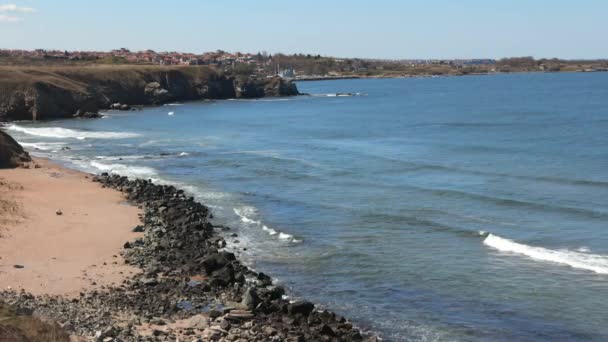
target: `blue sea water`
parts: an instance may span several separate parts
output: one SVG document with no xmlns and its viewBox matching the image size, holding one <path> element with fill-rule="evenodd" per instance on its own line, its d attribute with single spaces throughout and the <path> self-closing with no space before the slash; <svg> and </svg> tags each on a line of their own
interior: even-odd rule
<svg viewBox="0 0 608 342">
<path fill-rule="evenodd" d="M 232 249 L 256 269 L 273 275 L 295 297 L 306 297 L 354 320 L 358 325 L 393 341 L 608 341 L 608 73 L 562 73 L 433 78 L 299 82 L 299 90 L 313 95 L 290 98 L 201 102 L 149 108 L 139 112 L 111 112 L 101 120 L 72 120 L 8 125 L 7 129 L 32 152 L 90 172 L 110 171 L 180 185 L 213 209 L 216 222 L 236 228 L 239 238 L 228 238 Z M 340 92 L 357 93 L 352 97 L 332 96 Z"/>
</svg>

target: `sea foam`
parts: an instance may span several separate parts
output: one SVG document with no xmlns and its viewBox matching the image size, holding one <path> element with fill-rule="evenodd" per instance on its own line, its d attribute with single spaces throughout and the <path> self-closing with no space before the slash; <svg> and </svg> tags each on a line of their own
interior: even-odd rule
<svg viewBox="0 0 608 342">
<path fill-rule="evenodd" d="M 58 127 L 50 127 L 38 128 L 17 126 L 19 125 L 12 125 L 6 126 L 6 129 L 13 131 L 24 133 L 30 135 L 51 138 L 73 138 L 81 140 L 88 138 L 97 139 L 117 139 L 130 138 L 139 136 L 138 134 L 127 132 L 105 132 L 101 131 L 93 132 L 76 130 Z"/>
<path fill-rule="evenodd" d="M 488 234 L 483 243 L 488 246 L 503 252 L 508 252 L 526 256 L 532 259 L 557 263 L 567 265 L 574 268 L 587 270 L 602 274 L 608 274 L 608 256 L 604 256 L 567 250 L 553 250 L 540 247 L 529 246 L 491 234 Z"/>
<path fill-rule="evenodd" d="M 255 220 L 249 217 L 256 213 L 255 208 L 247 206 L 237 208 L 232 209 L 236 215 L 240 217 L 241 221 L 246 224 L 253 226 L 260 227 L 271 236 L 277 236 L 280 240 L 289 241 L 287 242 L 298 243 L 302 241 L 297 239 L 293 235 L 278 231 L 265 225 L 260 221 Z"/>
<path fill-rule="evenodd" d="M 95 161 L 91 161 L 90 165 L 99 170 L 106 172 L 114 173 L 127 176 L 139 177 L 148 176 L 153 176 L 157 174 L 156 170 L 152 168 L 140 166 L 135 166 L 120 164 L 106 164 Z"/>
<path fill-rule="evenodd" d="M 56 150 L 61 147 L 65 146 L 65 143 L 60 142 L 54 143 L 41 143 L 43 142 L 36 143 L 32 143 L 20 142 L 20 143 L 24 148 L 28 149 L 32 149 L 45 151 L 49 151 Z"/>
</svg>

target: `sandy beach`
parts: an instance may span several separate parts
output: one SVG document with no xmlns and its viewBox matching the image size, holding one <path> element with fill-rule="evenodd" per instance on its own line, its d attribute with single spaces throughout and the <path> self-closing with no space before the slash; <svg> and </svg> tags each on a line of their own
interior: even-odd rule
<svg viewBox="0 0 608 342">
<path fill-rule="evenodd" d="M 124 243 L 140 236 L 131 229 L 139 224 L 139 209 L 126 203 L 122 194 L 117 191 L 105 188 L 91 181 L 90 175 L 67 169 L 43 159 L 36 159 L 40 168 L 0 170 L 0 289 L 24 290 L 33 294 L 76 295 L 83 291 L 120 283 L 124 279 L 139 270 L 125 264 L 120 255 Z"/>
</svg>

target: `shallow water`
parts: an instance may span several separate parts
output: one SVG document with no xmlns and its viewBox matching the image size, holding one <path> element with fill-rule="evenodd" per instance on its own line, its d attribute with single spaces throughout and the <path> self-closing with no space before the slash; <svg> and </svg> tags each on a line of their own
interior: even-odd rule
<svg viewBox="0 0 608 342">
<path fill-rule="evenodd" d="M 291 289 L 291 294 L 319 302 L 392 340 L 457 341 L 608 340 L 608 112 L 608 74 L 590 74 L 526 74 L 460 78 L 353 80 L 299 83 L 299 90 L 316 96 L 292 98 L 204 102 L 149 108 L 141 112 L 113 113 L 100 120 L 70 120 L 8 126 L 10 132 L 29 149 L 86 171 L 111 171 L 180 185 L 212 207 L 217 222 L 237 228 L 241 256 L 257 269 L 269 273 Z M 326 96 L 339 92 L 359 93 L 351 97 Z"/>
</svg>

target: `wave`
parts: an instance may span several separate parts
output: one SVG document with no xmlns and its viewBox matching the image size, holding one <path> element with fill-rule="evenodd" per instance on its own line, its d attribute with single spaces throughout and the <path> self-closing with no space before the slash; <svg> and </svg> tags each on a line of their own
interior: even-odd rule
<svg viewBox="0 0 608 342">
<path fill-rule="evenodd" d="M 359 154 L 383 161 L 389 161 L 399 166 L 395 168 L 395 171 L 401 173 L 410 171 L 414 172 L 419 171 L 441 171 L 453 173 L 467 174 L 481 176 L 500 177 L 525 180 L 528 181 L 536 181 L 566 185 L 572 185 L 600 187 L 608 187 L 608 180 L 594 179 L 582 179 L 545 175 L 527 175 L 488 171 L 467 169 L 449 165 L 435 164 L 422 162 L 410 161 L 385 156 L 367 152 L 363 150 L 347 150 L 350 152 Z M 321 149 L 339 152 L 341 151 L 340 147 L 330 146 L 319 146 L 310 144 L 305 146 L 310 149 Z M 509 151 L 507 150 L 492 147 L 474 146 L 474 148 L 481 149 L 485 148 L 495 151 Z"/>
<path fill-rule="evenodd" d="M 53 151 L 66 145 L 67 144 L 62 142 L 50 143 L 31 143 L 19 142 L 20 145 L 27 149 L 32 149 L 46 151 Z"/>
<path fill-rule="evenodd" d="M 315 97 L 343 97 L 362 96 L 367 96 L 367 94 L 362 93 L 358 92 L 354 93 L 348 93 L 344 92 L 346 93 L 325 93 L 315 94 L 311 94 L 308 96 Z"/>
<path fill-rule="evenodd" d="M 557 263 L 567 265 L 573 268 L 588 270 L 600 274 L 608 274 L 608 256 L 605 256 L 567 250 L 552 250 L 540 247 L 530 246 L 523 244 L 488 233 L 483 242 L 486 245 L 500 251 L 518 254 L 526 256 L 532 259 Z"/>
<path fill-rule="evenodd" d="M 13 125 L 6 126 L 6 129 L 30 135 L 51 138 L 73 138 L 81 140 L 88 138 L 95 139 L 120 139 L 137 137 L 139 134 L 127 132 L 110 132 L 96 131 L 98 132 L 83 131 L 57 127 L 32 128 L 24 127 L 12 124 Z"/>
<path fill-rule="evenodd" d="M 255 220 L 249 217 L 255 214 L 256 210 L 255 208 L 247 206 L 242 207 L 233 209 L 234 213 L 239 216 L 242 222 L 254 226 L 261 227 L 263 231 L 267 232 L 271 236 L 277 236 L 280 240 L 284 240 L 293 243 L 300 243 L 301 240 L 296 239 L 293 235 L 278 231 L 265 225 L 260 221 Z"/>
<path fill-rule="evenodd" d="M 96 161 L 91 161 L 89 164 L 93 167 L 104 172 L 107 172 L 119 174 L 125 176 L 141 177 L 144 176 L 152 176 L 157 174 L 156 170 L 152 168 L 140 166 L 136 166 L 120 164 L 106 164 L 100 163 Z"/>
<path fill-rule="evenodd" d="M 96 156 L 95 158 L 99 160 L 113 161 L 122 160 L 133 160 L 150 159 L 156 156 L 144 155 L 124 155 L 122 156 Z"/>
<path fill-rule="evenodd" d="M 595 218 L 608 218 L 608 212 L 599 211 L 577 207 L 563 206 L 529 201 L 517 199 L 499 197 L 457 190 L 441 189 L 429 188 L 414 186 L 407 186 L 410 188 L 431 193 L 436 195 L 443 196 L 465 197 L 474 200 L 485 202 L 491 202 L 497 205 L 507 206 L 517 208 L 534 208 L 532 209 L 554 212 L 563 212 L 575 215 L 580 215 Z"/>
</svg>

